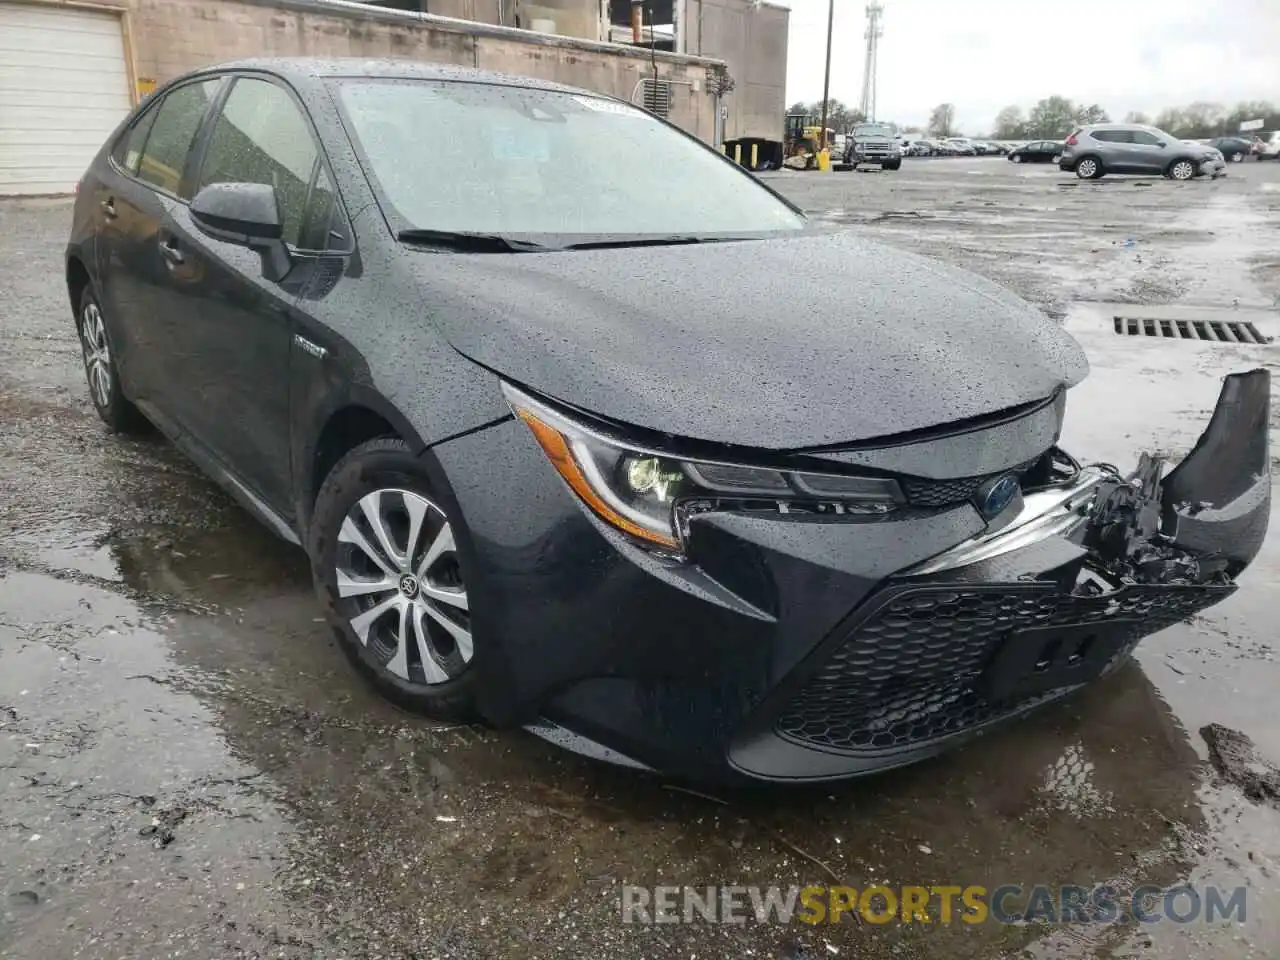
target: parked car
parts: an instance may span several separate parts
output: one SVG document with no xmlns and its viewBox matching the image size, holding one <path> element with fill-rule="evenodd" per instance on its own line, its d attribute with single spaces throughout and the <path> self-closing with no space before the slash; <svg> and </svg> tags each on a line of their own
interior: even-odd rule
<svg viewBox="0 0 1280 960">
<path fill-rule="evenodd" d="M 949 153 L 953 155 L 958 155 L 973 156 L 978 153 L 972 141 L 967 138 L 952 137 L 945 140 L 946 144 L 949 148 Z"/>
<path fill-rule="evenodd" d="M 938 148 L 937 143 L 929 139 L 919 139 L 911 142 L 908 151 L 910 156 L 932 156 L 937 154 Z"/>
<path fill-rule="evenodd" d="M 1138 638 L 1220 601 L 1260 548 L 1270 509 L 1267 370 L 1231 376 L 1202 440 L 1166 478 L 1148 461 L 1133 475 L 1078 463 L 1058 447 L 1068 390 L 1088 373 L 1082 348 L 1038 309 L 981 277 L 853 235 L 813 227 L 796 207 L 703 143 L 631 104 L 558 84 L 449 66 L 381 60 L 252 60 L 198 70 L 167 83 L 112 134 L 78 185 L 64 272 L 94 409 L 113 431 L 153 423 L 275 534 L 307 550 L 322 611 L 347 657 L 389 699 L 433 717 L 477 716 L 613 762 L 708 781 L 836 779 L 921 759 L 987 726 L 1068 694 L 1123 662 Z M 786 336 L 776 335 L 777 314 L 791 289 L 809 290 L 810 309 L 788 311 Z"/>
<path fill-rule="evenodd" d="M 1061 141 L 1040 140 L 1031 142 L 1010 151 L 1007 158 L 1011 163 L 1048 163 L 1057 161 L 1062 152 L 1063 145 Z"/>
<path fill-rule="evenodd" d="M 1215 148 L 1193 142 L 1184 142 L 1155 127 L 1129 124 L 1091 124 L 1076 129 L 1065 141 L 1059 164 L 1062 171 L 1075 172 L 1080 179 L 1095 179 L 1107 173 L 1128 174 L 1162 174 L 1175 180 L 1187 180 L 1204 175 L 1218 176 L 1226 169 L 1223 155 Z"/>
<path fill-rule="evenodd" d="M 1280 131 L 1276 131 L 1271 133 L 1268 138 L 1264 140 L 1257 154 L 1260 159 L 1280 159 Z"/>
<path fill-rule="evenodd" d="M 902 156 L 899 142 L 888 125 L 865 120 L 856 124 L 850 133 L 843 157 L 844 164 L 855 171 L 860 164 L 874 164 L 887 171 L 895 171 L 900 169 Z"/>
</svg>

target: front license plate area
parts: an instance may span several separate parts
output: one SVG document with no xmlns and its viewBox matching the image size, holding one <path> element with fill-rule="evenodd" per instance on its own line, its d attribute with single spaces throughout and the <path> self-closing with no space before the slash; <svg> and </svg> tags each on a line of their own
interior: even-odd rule
<svg viewBox="0 0 1280 960">
<path fill-rule="evenodd" d="M 1024 699 L 1065 687 L 1086 683 L 1098 677 L 1134 634 L 1132 622 L 1111 620 L 1101 623 L 1025 630 L 1013 634 L 1003 644 L 982 675 L 981 687 L 988 701 L 998 702 Z"/>
</svg>

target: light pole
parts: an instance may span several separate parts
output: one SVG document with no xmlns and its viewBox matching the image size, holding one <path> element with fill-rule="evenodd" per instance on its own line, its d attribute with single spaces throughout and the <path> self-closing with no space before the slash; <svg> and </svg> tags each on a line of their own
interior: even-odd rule
<svg viewBox="0 0 1280 960">
<path fill-rule="evenodd" d="M 832 37 L 834 13 L 834 0 L 829 0 L 828 22 L 827 27 L 825 67 L 820 131 L 819 136 L 819 151 L 826 149 L 826 136 L 828 116 L 830 71 L 831 67 Z"/>
</svg>

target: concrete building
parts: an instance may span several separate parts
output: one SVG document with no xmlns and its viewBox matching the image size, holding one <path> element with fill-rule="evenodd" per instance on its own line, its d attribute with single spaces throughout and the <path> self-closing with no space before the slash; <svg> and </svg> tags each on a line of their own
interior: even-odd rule
<svg viewBox="0 0 1280 960">
<path fill-rule="evenodd" d="M 780 129 L 783 107 L 786 10 L 773 7 L 754 8 L 747 0 L 680 0 L 670 19 L 700 24 L 692 32 L 678 26 L 666 50 L 610 42 L 609 0 L 434 0 L 426 13 L 417 0 L 381 0 L 380 4 L 332 0 L 0 0 L 0 195 L 69 192 L 102 141 L 139 97 L 176 75 L 204 64 L 253 55 L 388 56 L 473 66 L 554 80 L 646 104 L 696 136 L 713 143 L 717 134 L 717 108 L 722 102 L 729 120 L 728 137 L 749 126 Z M 722 46 L 745 76 L 724 99 L 716 95 L 725 88 L 726 61 L 711 52 Z M 765 67 L 752 62 L 756 43 L 782 56 Z M 765 24 L 781 22 L 781 39 L 764 42 Z"/>
</svg>

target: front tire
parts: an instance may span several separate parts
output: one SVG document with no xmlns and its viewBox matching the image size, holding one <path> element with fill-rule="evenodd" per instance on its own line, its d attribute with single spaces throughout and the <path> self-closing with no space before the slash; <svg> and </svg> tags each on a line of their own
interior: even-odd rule
<svg viewBox="0 0 1280 960">
<path fill-rule="evenodd" d="M 1014 154 L 1010 159 L 1016 164 L 1021 164 L 1023 161 L 1023 157 L 1019 154 Z"/>
<path fill-rule="evenodd" d="M 1192 161 L 1185 159 L 1180 159 L 1172 162 L 1169 167 L 1166 174 L 1170 178 L 1177 181 L 1188 181 L 1192 179 L 1196 176 L 1196 166 Z"/>
<path fill-rule="evenodd" d="M 112 352 L 101 307 L 91 285 L 87 285 L 81 294 L 77 317 L 77 330 L 81 344 L 84 367 L 91 401 L 98 415 L 113 433 L 128 434 L 146 433 L 150 427 L 145 418 L 123 393 L 114 356 Z"/>
<path fill-rule="evenodd" d="M 1101 177 L 1103 173 L 1102 163 L 1094 157 L 1084 157 L 1077 162 L 1075 169 L 1076 176 L 1080 179 L 1097 179 Z"/>
<path fill-rule="evenodd" d="M 438 719 L 455 720 L 473 716 L 474 657 L 469 592 L 471 561 L 460 510 L 444 475 L 432 459 L 415 457 L 402 440 L 382 437 L 353 448 L 332 470 L 317 496 L 308 546 L 316 590 L 343 653 L 380 694 L 403 708 Z"/>
</svg>

